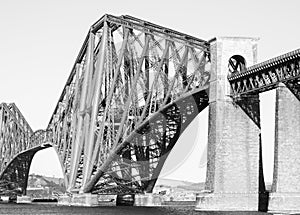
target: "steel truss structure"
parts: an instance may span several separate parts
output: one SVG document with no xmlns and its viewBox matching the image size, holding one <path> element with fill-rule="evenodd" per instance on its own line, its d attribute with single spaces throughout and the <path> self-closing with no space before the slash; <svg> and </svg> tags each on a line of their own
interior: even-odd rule
<svg viewBox="0 0 300 215">
<path fill-rule="evenodd" d="M 163 157 L 173 146 L 179 135 L 189 123 L 192 117 L 207 105 L 207 95 L 201 91 L 207 89 L 209 77 L 209 46 L 207 42 L 130 16 L 119 16 L 105 15 L 91 27 L 82 47 L 47 128 L 51 135 L 50 139 L 57 151 L 66 177 L 67 191 L 74 192 L 116 193 L 151 191 L 152 187 L 151 182 L 161 169 Z M 188 98 L 194 98 L 191 102 Z M 198 98 L 200 94 L 202 99 Z"/>
<path fill-rule="evenodd" d="M 10 197 L 10 199 L 16 199 L 17 194 L 18 195 L 25 195 L 26 193 L 27 184 L 29 171 L 32 160 L 36 152 L 40 151 L 41 150 L 53 146 L 50 144 L 43 143 L 43 144 L 34 147 L 30 149 L 27 149 L 15 155 L 15 157 L 9 162 L 7 166 L 1 174 L 0 177 L 0 195 L 5 195 Z"/>
<path fill-rule="evenodd" d="M 33 131 L 15 105 L 2 103 L 0 107 L 0 142 L 1 158 L 0 181 L 0 193 L 14 198 L 19 194 L 25 194 L 30 164 L 34 155 L 38 151 L 48 147 L 54 147 L 59 157 L 65 176 L 66 186 L 69 192 L 118 193 L 132 193 L 151 192 L 157 178 L 168 155 L 181 134 L 198 113 L 208 105 L 207 91 L 210 74 L 209 44 L 207 42 L 176 31 L 128 16 L 117 17 L 110 15 L 105 15 L 91 27 L 79 54 L 46 130 Z"/>
<path fill-rule="evenodd" d="M 0 160 L 0 195 L 4 195 L 8 196 L 12 199 L 15 199 L 17 195 L 26 194 L 27 183 L 30 166 L 34 154 L 38 151 L 51 146 L 48 142 L 48 135 L 51 133 L 40 130 L 34 132 L 29 125 L 20 111 L 14 103 L 7 104 L 3 102 L 0 106 Z"/>
<path fill-rule="evenodd" d="M 30 141 L 30 137 L 32 136 L 33 132 L 31 128 L 27 122 L 24 117 L 14 103 L 9 104 L 3 103 L 0 106 L 0 156 L 1 154 L 0 161 L 0 175 L 6 168 L 9 163 L 16 155 L 25 150 L 33 147 L 35 143 Z"/>
<path fill-rule="evenodd" d="M 65 182 L 68 192 L 90 192 L 100 194 L 118 194 L 151 192 L 163 166 L 171 150 L 182 133 L 196 116 L 208 105 L 208 96 L 210 73 L 210 52 L 208 42 L 152 23 L 129 16 L 119 16 L 105 15 L 98 21 L 92 25 L 77 58 L 46 130 L 33 131 L 15 105 L 2 103 L 0 107 L 0 194 L 13 196 L 26 193 L 28 173 L 32 158 L 36 152 L 48 147 L 54 147 L 58 155 L 65 177 Z M 299 83 L 300 49 L 248 68 L 241 56 L 234 56 L 229 60 L 230 72 L 228 79 L 232 88 L 232 95 L 236 104 L 240 106 L 260 128 L 258 93 L 272 89 L 282 82 L 300 99 Z"/>
<path fill-rule="evenodd" d="M 20 156 L 20 163 L 16 162 L 12 162 L 16 157 L 18 155 L 29 148 L 33 147 L 35 143 L 29 140 L 33 133 L 31 128 L 19 110 L 14 103 L 9 104 L 3 103 L 0 106 L 0 171 L 0 194 L 2 195 L 15 196 L 20 193 L 26 192 L 27 180 L 27 176 L 29 169 L 26 165 L 30 164 L 31 159 L 27 159 L 27 157 Z M 26 176 L 24 181 L 24 176 Z"/>
<path fill-rule="evenodd" d="M 300 73 L 300 49 L 296 50 L 288 53 L 261 63 L 250 67 L 239 72 L 234 71 L 228 78 L 231 85 L 233 98 L 242 97 L 244 95 L 255 94 L 276 88 L 279 83 L 284 83 L 300 101 L 300 87 L 299 83 Z"/>
</svg>

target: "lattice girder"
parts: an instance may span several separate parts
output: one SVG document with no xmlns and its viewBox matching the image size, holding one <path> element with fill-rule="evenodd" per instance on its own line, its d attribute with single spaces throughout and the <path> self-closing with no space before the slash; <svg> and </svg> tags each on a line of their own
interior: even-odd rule
<svg viewBox="0 0 300 215">
<path fill-rule="evenodd" d="M 34 157 L 35 153 L 41 150 L 52 146 L 49 144 L 45 144 L 44 142 L 44 144 L 37 146 L 34 147 L 30 149 L 27 149 L 15 155 L 10 161 L 7 165 L 3 172 L 1 172 L 0 177 L 0 191 L 0 195 L 6 195 L 8 196 L 12 199 L 16 199 L 17 194 L 18 195 L 25 195 L 27 186 L 28 176 L 32 159 Z"/>
<path fill-rule="evenodd" d="M 30 137 L 32 136 L 33 132 L 31 128 L 15 104 L 11 103 L 11 104 L 2 103 L 0 106 L 0 156 L 1 154 L 0 161 L 0 175 L 6 169 L 8 164 L 18 153 L 34 146 L 35 143 L 30 141 Z"/>
<path fill-rule="evenodd" d="M 122 190 L 121 187 L 127 187 L 130 193 L 134 193 L 151 192 L 162 168 L 164 163 L 173 147 L 180 136 L 191 122 L 204 108 L 208 106 L 208 97 L 205 90 L 193 94 L 189 94 L 167 105 L 141 124 L 115 151 L 111 153 L 111 157 L 108 158 L 109 164 L 106 169 L 101 169 L 101 174 L 95 176 L 100 178 L 94 180 L 99 182 L 94 186 L 92 181 L 86 188 L 92 188 L 92 193 L 111 193 L 113 189 L 116 194 L 121 194 L 115 191 Z M 107 178 L 114 182 L 114 185 L 106 182 Z"/>
<path fill-rule="evenodd" d="M 26 194 L 27 181 L 29 170 L 32 158 L 36 152 L 45 148 L 52 146 L 48 141 L 51 133 L 41 130 L 33 131 L 17 107 L 14 103 L 9 104 L 3 103 L 0 106 L 0 156 L 1 154 L 0 163 L 0 194 L 9 196 L 15 200 L 17 194 Z"/>
<path fill-rule="evenodd" d="M 279 83 L 284 83 L 295 95 L 299 100 L 299 88 L 297 88 L 298 79 L 300 78 L 300 49 L 293 51 L 288 53 L 259 64 L 255 65 L 240 73 L 236 72 L 230 75 L 228 79 L 231 85 L 232 93 L 232 97 L 238 97 L 244 95 L 251 94 L 255 94 L 276 88 Z"/>
<path fill-rule="evenodd" d="M 85 190 L 94 175 L 107 160 L 110 153 L 119 145 L 140 125 L 153 114 L 166 105 L 171 103 L 184 94 L 198 88 L 207 87 L 209 76 L 209 44 L 205 41 L 144 21 L 128 16 L 117 17 L 109 15 L 105 15 L 95 24 L 91 28 L 76 61 L 66 85 L 50 121 L 47 129 L 52 131 L 51 141 L 57 150 L 66 175 L 69 191 Z"/>
</svg>

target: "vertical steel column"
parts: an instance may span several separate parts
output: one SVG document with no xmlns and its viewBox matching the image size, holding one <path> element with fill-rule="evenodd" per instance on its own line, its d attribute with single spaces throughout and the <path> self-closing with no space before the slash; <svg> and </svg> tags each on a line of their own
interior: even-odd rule
<svg viewBox="0 0 300 215">
<path fill-rule="evenodd" d="M 113 95 L 117 84 L 118 77 L 120 77 L 120 70 L 122 63 L 125 51 L 125 47 L 126 47 L 128 41 L 129 31 L 128 29 L 125 29 L 125 35 L 120 52 L 117 63 L 113 81 L 111 85 L 111 87 L 108 96 L 106 100 L 106 105 L 105 110 L 103 116 L 103 122 L 105 122 L 110 106 L 112 102 Z M 96 140 L 95 147 L 92 158 L 92 163 L 94 163 L 99 152 L 99 148 L 103 143 L 103 134 L 105 126 L 102 125 L 100 128 L 100 131 L 98 135 Z"/>
<path fill-rule="evenodd" d="M 119 142 L 124 128 L 123 129 L 127 116 L 128 118 L 128 111 L 130 106 L 131 98 L 134 88 L 135 87 L 140 76 L 141 70 L 144 60 L 145 54 L 147 50 L 149 42 L 149 37 L 147 37 L 146 42 L 142 51 L 142 53 L 139 59 L 138 65 L 134 79 L 130 90 L 129 95 L 126 101 L 125 107 L 120 124 L 117 135 L 116 136 L 115 141 L 111 149 L 110 155 L 113 154 L 109 159 L 106 159 L 102 166 L 98 169 L 96 173 L 83 189 L 83 192 L 89 192 L 104 172 L 109 166 L 111 164 L 112 160 L 116 155 L 115 153 L 115 149 L 119 146 Z"/>
<path fill-rule="evenodd" d="M 101 94 L 102 81 L 103 75 L 106 71 L 104 71 L 105 59 L 106 50 L 108 33 L 108 27 L 107 22 L 104 22 L 103 33 L 103 34 L 101 38 L 101 44 L 99 53 L 100 57 L 99 68 L 96 72 L 95 70 L 96 75 L 95 92 L 89 92 L 90 94 L 94 93 L 92 100 L 92 110 L 91 114 L 88 138 L 85 145 L 86 151 L 84 163 L 83 176 L 82 188 L 83 188 L 90 177 L 94 163 L 91 162 L 92 154 L 92 153 L 94 149 L 94 139 L 95 135 L 96 119 L 98 114 L 99 102 Z"/>
<path fill-rule="evenodd" d="M 169 82 L 168 78 L 169 74 L 169 41 L 167 40 L 165 40 L 165 49 L 168 49 L 165 51 L 167 51 L 165 56 L 163 60 L 164 60 L 165 63 L 164 64 L 163 73 L 164 71 L 164 81 L 163 79 L 164 83 L 163 82 L 164 86 L 164 98 L 166 97 L 169 86 Z"/>
<path fill-rule="evenodd" d="M 78 121 L 77 125 L 76 138 L 73 145 L 72 150 L 72 154 L 74 154 L 73 159 L 71 162 L 70 174 L 69 185 L 67 189 L 70 193 L 71 190 L 75 185 L 77 175 L 78 167 L 83 145 L 84 137 L 83 138 L 85 128 L 82 128 L 83 122 L 84 122 L 84 118 L 86 106 L 86 102 L 89 74 L 89 70 L 85 68 L 80 100 L 80 105 L 78 113 Z M 90 59 L 92 58 L 93 60 L 94 44 L 94 35 L 90 30 L 89 36 L 88 49 L 87 47 L 86 56 L 88 68 L 90 63 L 94 62 Z"/>
</svg>

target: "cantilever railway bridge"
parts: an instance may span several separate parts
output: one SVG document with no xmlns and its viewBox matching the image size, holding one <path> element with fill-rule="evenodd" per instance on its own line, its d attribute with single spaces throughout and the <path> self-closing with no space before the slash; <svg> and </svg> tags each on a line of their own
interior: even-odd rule
<svg viewBox="0 0 300 215">
<path fill-rule="evenodd" d="M 300 50 L 294 51 L 262 63 L 256 64 L 256 52 L 257 40 L 253 38 L 242 38 L 222 37 L 206 41 L 142 20 L 129 16 L 119 16 L 105 15 L 91 26 L 46 129 L 33 132 L 21 113 L 15 105 L 2 103 L 0 107 L 0 180 L 0 191 L 4 194 L 12 196 L 26 194 L 28 173 L 32 158 L 36 152 L 50 146 L 56 150 L 63 170 L 66 188 L 69 193 L 117 194 L 136 194 L 151 193 L 165 161 L 177 140 L 194 118 L 205 108 L 209 106 L 209 135 L 206 189 L 211 192 L 200 194 L 197 198 L 197 209 L 262 210 L 266 192 L 264 182 L 262 164 L 260 132 L 259 93 L 276 88 L 276 134 L 273 188 L 268 201 L 272 210 L 280 209 L 283 198 L 289 199 L 291 191 L 286 182 L 290 181 L 294 185 L 299 185 L 300 171 L 296 170 L 296 176 L 286 168 L 291 164 L 290 153 L 299 148 L 300 136 L 288 137 L 293 135 L 291 128 L 300 128 L 299 121 L 286 117 L 287 108 L 292 108 L 293 112 L 292 116 L 299 118 L 300 108 L 299 76 Z M 288 209 L 292 209 L 294 200 L 290 199 L 282 204 Z"/>
</svg>

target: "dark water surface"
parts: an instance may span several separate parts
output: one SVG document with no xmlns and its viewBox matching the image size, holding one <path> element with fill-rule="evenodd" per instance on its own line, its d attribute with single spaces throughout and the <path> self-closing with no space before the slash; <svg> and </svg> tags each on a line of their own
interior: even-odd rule
<svg viewBox="0 0 300 215">
<path fill-rule="evenodd" d="M 111 206 L 91 207 L 80 207 L 58 206 L 55 204 L 0 204 L 0 214 L 62 214 L 98 214 L 113 215 L 117 214 L 128 215 L 136 214 L 155 215 L 217 215 L 222 215 L 220 214 L 229 215 L 251 215 L 253 214 L 262 215 L 266 213 L 250 212 L 199 212 L 194 210 L 194 207 L 190 206 L 179 206 L 149 207 L 134 207 L 122 206 L 115 207 Z"/>
</svg>

